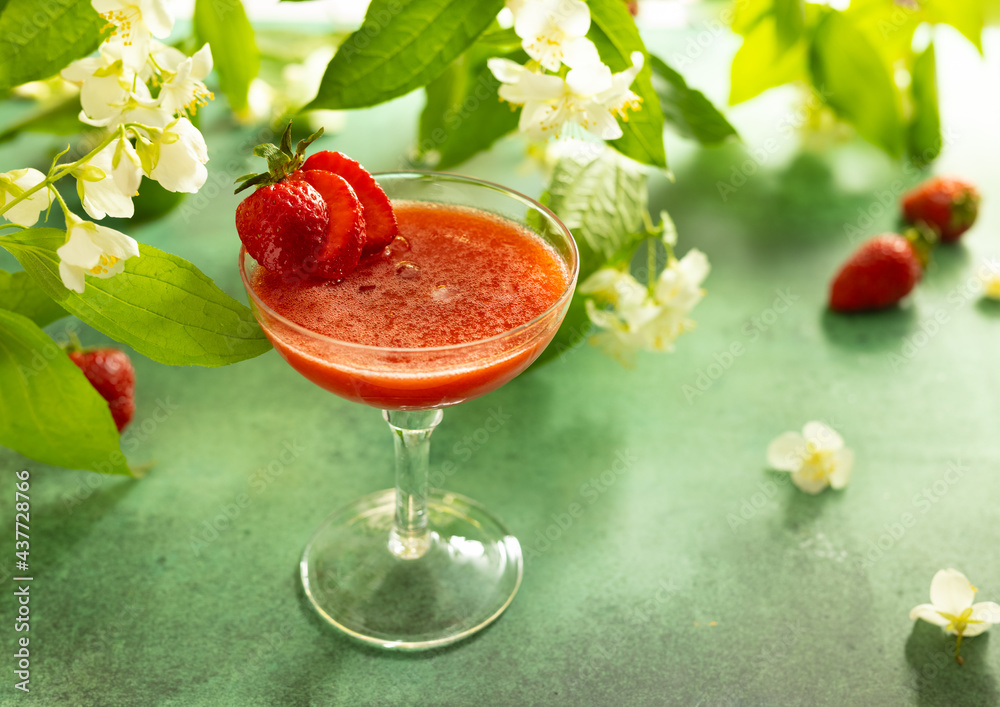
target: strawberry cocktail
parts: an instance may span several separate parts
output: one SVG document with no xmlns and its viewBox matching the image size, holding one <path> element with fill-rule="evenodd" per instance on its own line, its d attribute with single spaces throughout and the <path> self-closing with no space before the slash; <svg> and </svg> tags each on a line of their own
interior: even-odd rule
<svg viewBox="0 0 1000 707">
<path fill-rule="evenodd" d="M 341 397 L 382 409 L 395 441 L 397 487 L 356 500 L 327 518 L 307 545 L 300 568 L 306 594 L 322 617 L 351 636 L 380 646 L 413 649 L 443 645 L 464 637 L 489 624 L 506 608 L 521 582 L 521 547 L 501 522 L 476 502 L 453 493 L 428 489 L 429 439 L 445 408 L 493 391 L 523 371 L 543 350 L 560 326 L 576 282 L 578 252 L 568 230 L 550 211 L 528 198 L 497 185 L 456 175 L 412 172 L 371 175 L 340 153 L 320 152 L 304 159 L 305 140 L 293 154 L 287 137 L 268 154 L 269 172 L 244 179 L 259 188 L 238 207 L 237 227 L 244 244 L 239 267 L 257 319 L 279 353 L 303 376 Z"/>
</svg>

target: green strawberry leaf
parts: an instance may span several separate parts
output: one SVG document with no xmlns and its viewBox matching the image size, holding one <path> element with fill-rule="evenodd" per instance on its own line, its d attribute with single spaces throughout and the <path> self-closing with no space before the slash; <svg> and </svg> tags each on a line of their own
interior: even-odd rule
<svg viewBox="0 0 1000 707">
<path fill-rule="evenodd" d="M 494 142 L 517 128 L 519 113 L 508 104 L 501 102 L 498 95 L 499 82 L 487 68 L 487 60 L 496 53 L 495 48 L 476 43 L 426 87 L 427 102 L 420 117 L 418 152 L 421 156 L 435 153 L 439 156 L 434 168 L 447 169 L 463 162 L 481 151 L 488 149 Z M 519 63 L 527 63 L 528 57 L 524 52 L 516 51 L 506 56 Z"/>
<path fill-rule="evenodd" d="M 654 55 L 650 55 L 654 79 L 653 85 L 657 93 L 666 123 L 674 128 L 681 136 L 699 141 L 703 145 L 717 145 L 730 136 L 738 136 L 736 131 L 724 116 L 701 92 L 689 87 L 683 77 L 660 58 Z"/>
<path fill-rule="evenodd" d="M 248 109 L 247 98 L 250 84 L 257 75 L 260 67 L 260 53 L 255 42 L 255 34 L 240 0 L 196 0 L 194 11 L 194 27 L 199 43 L 210 43 L 214 68 L 218 74 L 220 88 L 227 98 L 233 111 L 240 114 Z"/>
<path fill-rule="evenodd" d="M 631 53 L 637 51 L 643 54 L 645 61 L 630 90 L 641 98 L 642 104 L 639 110 L 629 112 L 627 121 L 620 121 L 624 136 L 608 143 L 624 155 L 642 163 L 666 169 L 667 163 L 663 139 L 663 129 L 664 119 L 657 95 L 653 88 L 649 55 L 626 5 L 620 0 L 590 0 L 591 26 L 587 36 L 593 41 L 603 62 L 609 66 L 613 72 L 620 72 L 632 66 Z"/>
<path fill-rule="evenodd" d="M 86 56 L 95 50 L 101 42 L 101 31 L 107 24 L 93 8 L 89 0 L 65 0 L 41 5 L 34 0 L 9 0 L 0 13 L 0 91 L 31 81 L 49 78 L 75 60 Z"/>
<path fill-rule="evenodd" d="M 613 150 L 601 149 L 561 158 L 555 166 L 549 189 L 543 197 L 543 202 L 556 213 L 573 234 L 577 244 L 580 258 L 578 284 L 583 282 L 613 257 L 633 247 L 648 236 L 644 224 L 648 208 L 647 176 L 645 170 L 618 156 Z M 549 347 L 541 355 L 534 365 L 542 365 L 577 345 L 591 328 L 584 305 L 585 297 L 575 293 L 564 321 Z"/>
<path fill-rule="evenodd" d="M 0 308 L 11 311 L 26 317 L 41 328 L 69 314 L 50 297 L 46 294 L 27 272 L 22 271 L 14 273 L 0 271 Z"/>
<path fill-rule="evenodd" d="M 809 62 L 814 84 L 826 103 L 843 119 L 852 124 L 860 135 L 894 157 L 902 155 L 905 127 L 902 117 L 901 98 L 890 71 L 871 42 L 842 12 L 828 11 L 817 27 L 811 49 Z"/>
<path fill-rule="evenodd" d="M 405 94 L 434 80 L 488 28 L 504 5 L 504 0 L 372 0 L 360 29 L 346 38 L 327 67 L 316 97 L 304 110 L 357 108 L 371 106 Z"/>
<path fill-rule="evenodd" d="M 88 382 L 82 373 L 59 346 L 28 318 L 0 308 L 0 390 L 0 444 L 41 462 L 67 468 L 94 470 L 102 473 L 131 474 L 119 446 L 119 437 L 107 403 Z"/>
<path fill-rule="evenodd" d="M 96 329 L 158 362 L 170 365 L 222 366 L 255 357 L 271 348 L 249 309 L 223 292 L 205 275 L 192 264 L 179 257 L 140 243 L 140 257 L 127 259 L 124 272 L 107 279 L 87 277 L 85 293 L 79 294 L 64 288 L 58 273 L 59 258 L 55 250 L 65 242 L 65 232 L 49 228 L 35 228 L 0 237 L 0 244 L 12 253 L 48 295 L 65 309 Z"/>
<path fill-rule="evenodd" d="M 934 46 L 932 42 L 915 60 L 911 73 L 911 84 L 910 89 L 913 108 L 913 114 L 907 129 L 907 152 L 911 160 L 918 166 L 929 164 L 939 155 L 942 145 L 941 126 L 939 113 L 936 77 L 936 63 Z"/>
</svg>

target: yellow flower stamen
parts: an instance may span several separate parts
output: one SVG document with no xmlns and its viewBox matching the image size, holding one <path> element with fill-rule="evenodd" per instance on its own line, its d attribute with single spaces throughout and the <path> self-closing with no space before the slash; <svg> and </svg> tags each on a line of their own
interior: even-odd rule
<svg viewBox="0 0 1000 707">
<path fill-rule="evenodd" d="M 101 254 L 98 264 L 88 270 L 95 275 L 107 274 L 113 266 L 121 260 L 121 259 L 115 256 L 106 254 Z"/>
</svg>

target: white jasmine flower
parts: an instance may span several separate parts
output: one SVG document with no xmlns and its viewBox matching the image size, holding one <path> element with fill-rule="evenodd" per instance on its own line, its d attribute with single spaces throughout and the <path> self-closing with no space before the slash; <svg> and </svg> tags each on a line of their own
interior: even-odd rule
<svg viewBox="0 0 1000 707">
<path fill-rule="evenodd" d="M 820 422 L 813 421 L 806 423 L 801 434 L 794 432 L 786 432 L 772 441 L 767 450 L 768 463 L 776 470 L 791 472 L 793 483 L 805 493 L 817 494 L 829 485 L 836 489 L 844 488 L 849 481 L 854 462 L 853 451 L 845 447 L 843 440 L 837 432 Z"/>
<path fill-rule="evenodd" d="M 78 293 L 83 293 L 85 288 L 85 274 L 91 274 L 101 278 L 108 278 L 123 271 L 125 259 L 139 256 L 138 244 L 135 240 L 126 235 L 112 229 L 83 220 L 71 214 L 67 214 L 68 241 L 56 251 L 60 259 L 59 273 L 63 283 L 67 288 Z"/>
<path fill-rule="evenodd" d="M 527 54 L 544 68 L 554 72 L 559 70 L 562 63 L 572 66 L 597 56 L 596 48 L 585 36 L 590 27 L 591 19 L 588 5 L 580 0 L 523 0 L 506 4 L 513 14 L 515 34 L 522 39 L 522 46 Z"/>
<path fill-rule="evenodd" d="M 210 47 L 206 44 L 192 56 L 188 57 L 173 48 L 168 47 L 157 57 L 164 75 L 158 98 L 159 106 L 162 111 L 171 115 L 193 115 L 199 106 L 204 105 L 214 97 L 202 81 L 212 70 L 213 62 Z"/>
<path fill-rule="evenodd" d="M 28 190 L 45 181 L 46 176 L 36 169 L 26 168 L 0 174 L 0 208 L 22 195 Z M 3 213 L 3 217 L 12 223 L 28 228 L 34 226 L 41 212 L 50 206 L 52 197 L 47 187 L 36 192 L 27 198 L 11 206 Z"/>
<path fill-rule="evenodd" d="M 205 166 L 208 160 L 207 147 L 203 136 L 191 123 L 187 118 L 179 118 L 155 134 L 152 140 L 140 139 L 137 147 L 145 173 L 169 191 L 194 193 L 198 191 L 207 179 L 207 170 Z"/>
<path fill-rule="evenodd" d="M 91 4 L 102 17 L 116 28 L 107 43 L 121 46 L 121 54 L 125 67 L 136 73 L 142 71 L 145 66 L 152 47 L 152 37 L 165 38 L 169 36 L 173 26 L 173 18 L 169 12 L 164 0 L 91 0 Z"/>
<path fill-rule="evenodd" d="M 983 602 L 973 603 L 977 589 L 969 581 L 964 574 L 954 569 L 941 569 L 934 575 L 930 589 L 931 603 L 918 605 L 912 609 L 909 616 L 911 620 L 920 619 L 941 627 L 949 634 L 958 636 L 956 647 L 956 659 L 961 663 L 959 652 L 962 638 L 979 635 L 989 629 L 991 625 L 1000 623 L 1000 605 L 993 602 Z"/>
<path fill-rule="evenodd" d="M 121 57 L 121 47 L 117 45 L 103 45 L 98 56 L 85 58 L 73 63 L 60 73 L 63 78 L 80 86 L 80 97 L 82 110 L 79 117 L 82 122 L 97 127 L 106 127 L 113 129 L 126 122 L 134 122 L 159 127 L 165 125 L 173 116 L 161 114 L 158 101 L 153 99 L 146 84 L 138 78 L 135 72 L 125 66 Z"/>
<path fill-rule="evenodd" d="M 637 350 L 668 352 L 673 350 L 676 339 L 682 334 L 694 328 L 695 324 L 688 315 L 704 294 L 701 285 L 710 270 L 707 258 L 700 250 L 692 249 L 680 260 L 672 259 L 651 288 L 641 284 L 631 274 L 612 268 L 604 268 L 591 275 L 580 287 L 581 294 L 593 294 L 597 299 L 588 299 L 585 304 L 589 319 L 597 327 L 603 330 L 592 338 L 592 342 L 627 366 L 632 366 Z M 599 302 L 610 307 L 599 307 Z"/>
<path fill-rule="evenodd" d="M 578 123 L 589 132 L 605 140 L 618 139 L 623 133 L 614 116 L 618 114 L 625 118 L 627 110 L 637 108 L 641 101 L 629 88 L 643 65 L 643 54 L 635 51 L 632 55 L 633 67 L 614 75 L 607 66 L 599 61 L 583 63 L 570 70 L 565 78 L 534 72 L 508 59 L 494 57 L 488 61 L 489 68 L 502 85 L 498 91 L 500 98 L 514 105 L 524 105 L 519 122 L 519 128 L 533 138 L 542 138 L 550 134 L 557 134 L 566 122 Z"/>
<path fill-rule="evenodd" d="M 88 162 L 74 170 L 79 194 L 85 211 L 94 219 L 101 219 L 107 216 L 123 218 L 131 218 L 134 213 L 132 198 L 137 195 L 142 176 L 142 170 L 138 155 L 129 140 L 121 138 L 111 143 L 99 152 Z"/>
</svg>

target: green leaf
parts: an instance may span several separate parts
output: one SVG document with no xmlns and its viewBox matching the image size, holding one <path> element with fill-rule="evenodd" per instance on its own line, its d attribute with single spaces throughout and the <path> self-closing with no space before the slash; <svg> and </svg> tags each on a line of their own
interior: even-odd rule
<svg viewBox="0 0 1000 707">
<path fill-rule="evenodd" d="M 895 157 L 901 156 L 905 131 L 901 113 L 901 101 L 898 90 L 888 68 L 875 48 L 861 32 L 841 12 L 831 11 L 820 22 L 815 34 L 810 54 L 810 66 L 814 84 L 826 103 L 843 119 L 852 124 L 861 136 Z"/>
<path fill-rule="evenodd" d="M 632 247 L 646 236 L 644 222 L 648 207 L 647 176 L 644 170 L 605 148 L 562 157 L 555 166 L 549 190 L 542 199 L 573 233 L 580 255 L 579 283 L 583 282 L 610 259 Z M 586 335 L 590 328 L 583 302 L 586 298 L 575 292 L 565 319 L 552 342 L 534 365 L 540 365 L 553 359 L 574 346 Z"/>
<path fill-rule="evenodd" d="M 210 44 L 213 60 L 213 65 L 219 76 L 220 88 L 227 98 L 233 111 L 240 114 L 248 109 L 247 97 L 250 84 L 257 75 L 260 67 L 260 54 L 256 44 L 254 32 L 240 0 L 195 0 L 194 25 L 199 42 Z"/>
<path fill-rule="evenodd" d="M 653 84 L 659 99 L 666 123 L 674 127 L 678 133 L 684 137 L 698 140 L 702 145 L 717 145 L 730 136 L 736 136 L 737 132 L 724 116 L 701 92 L 689 87 L 683 77 L 657 56 L 650 55 L 654 79 Z"/>
<path fill-rule="evenodd" d="M 803 33 L 805 21 L 805 10 L 803 0 L 774 0 L 773 11 L 776 24 L 776 35 L 780 45 L 787 48 L 797 42 Z"/>
<path fill-rule="evenodd" d="M 915 165 L 922 166 L 930 163 L 939 155 L 942 146 L 941 127 L 938 105 L 938 99 L 936 79 L 936 63 L 934 46 L 932 42 L 915 60 L 911 73 L 911 91 L 913 114 L 907 129 L 907 153 Z"/>
<path fill-rule="evenodd" d="M 627 122 L 620 121 L 624 136 L 607 143 L 623 154 L 642 163 L 666 169 L 667 164 L 663 138 L 663 127 L 664 119 L 656 93 L 653 89 L 649 55 L 625 3 L 620 0 L 589 0 L 592 23 L 587 36 L 595 43 L 602 61 L 610 67 L 613 72 L 620 72 L 632 66 L 631 53 L 637 51 L 642 52 L 645 62 L 630 89 L 642 99 L 641 109 L 628 113 Z"/>
<path fill-rule="evenodd" d="M 0 308 L 11 311 L 26 317 L 41 327 L 66 316 L 68 313 L 40 288 L 38 284 L 24 271 L 9 273 L 5 271 L 0 271 Z"/>
<path fill-rule="evenodd" d="M 0 17 L 0 91 L 31 81 L 43 79 L 53 76 L 70 63 L 93 52 L 101 42 L 101 31 L 107 24 L 93 8 L 89 0 L 61 0 L 57 2 L 39 3 L 34 0 L 9 0 Z"/>
<path fill-rule="evenodd" d="M 794 81 L 808 79 L 806 43 L 803 39 L 784 49 L 779 39 L 776 22 L 773 16 L 765 16 L 759 20 L 745 36 L 742 45 L 734 57 L 731 69 L 730 105 L 734 105 L 753 98 L 771 88 Z"/>
<path fill-rule="evenodd" d="M 371 106 L 405 94 L 434 80 L 492 23 L 504 5 L 503 0 L 372 0 L 362 26 L 345 40 L 326 69 L 317 96 L 305 109 L 341 109 Z"/>
<path fill-rule="evenodd" d="M 926 12 L 929 20 L 934 23 L 942 23 L 951 25 L 970 41 L 982 55 L 982 34 L 985 20 L 984 3 L 980 0 L 924 0 L 921 4 Z"/>
<path fill-rule="evenodd" d="M 487 60 L 495 53 L 492 48 L 477 44 L 455 61 L 437 78 L 426 86 L 427 102 L 420 117 L 418 153 L 424 155 L 435 151 L 439 156 L 434 168 L 447 169 L 463 162 L 479 152 L 488 149 L 495 141 L 517 128 L 519 115 L 510 105 L 500 101 L 498 94 L 500 83 L 487 68 Z M 528 55 L 519 51 L 508 55 L 512 60 L 522 63 L 528 62 Z"/>
<path fill-rule="evenodd" d="M 88 469 L 104 473 L 129 474 L 128 466 L 119 446 L 119 436 L 106 401 L 98 394 L 61 348 L 27 317 L 0 309 L 0 407 L 0 444 L 41 462 L 74 469 Z"/>
<path fill-rule="evenodd" d="M 59 259 L 55 250 L 65 242 L 65 232 L 56 229 L 36 228 L 1 237 L 0 244 L 12 253 L 48 294 L 64 308 L 91 326 L 153 360 L 169 365 L 221 366 L 252 358 L 268 350 L 270 345 L 254 319 L 250 310 L 223 292 L 194 265 L 178 257 L 140 243 L 140 257 L 127 259 L 124 272 L 107 279 L 88 277 L 84 294 L 72 292 L 63 286 L 58 273 Z"/>
</svg>

